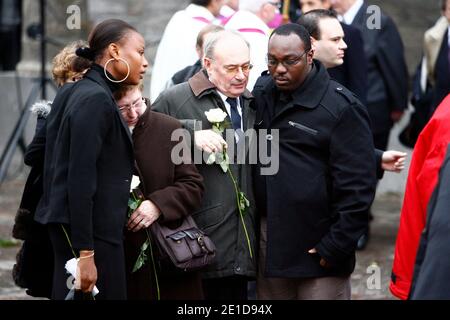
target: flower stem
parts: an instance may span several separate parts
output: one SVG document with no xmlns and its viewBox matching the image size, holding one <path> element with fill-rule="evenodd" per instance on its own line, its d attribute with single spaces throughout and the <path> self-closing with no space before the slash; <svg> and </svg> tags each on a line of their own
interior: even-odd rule
<svg viewBox="0 0 450 320">
<path fill-rule="evenodd" d="M 155 279 L 157 291 L 157 300 L 160 301 L 160 291 L 158 278 L 157 274 L 155 261 L 153 253 L 152 244 L 149 233 L 148 229 L 145 229 L 149 243 L 150 252 L 152 263 Z"/>
<path fill-rule="evenodd" d="M 253 258 L 252 250 L 251 247 L 249 237 L 246 226 L 244 220 L 242 210 L 240 205 L 239 196 L 239 192 L 236 181 L 232 173 L 230 168 L 228 168 L 228 171 L 233 183 L 235 190 L 236 195 L 237 205 L 239 212 L 240 217 L 244 231 L 246 238 L 247 243 L 251 259 L 252 258 Z"/>
</svg>

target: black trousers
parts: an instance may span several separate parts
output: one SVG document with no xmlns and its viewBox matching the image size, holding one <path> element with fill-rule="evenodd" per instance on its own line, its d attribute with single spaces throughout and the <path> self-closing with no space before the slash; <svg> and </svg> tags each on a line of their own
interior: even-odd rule
<svg viewBox="0 0 450 320">
<path fill-rule="evenodd" d="M 125 259 L 123 245 L 117 245 L 96 239 L 94 239 L 94 246 L 95 254 L 94 258 L 97 271 L 97 280 L 96 285 L 100 292 L 95 297 L 96 300 L 123 300 L 127 299 L 126 292 Z M 60 224 L 53 224 L 49 226 L 49 233 L 54 252 L 54 271 L 53 282 L 52 299 L 57 300 L 64 300 L 72 287 L 72 277 L 66 273 L 65 266 L 66 262 L 74 257 Z M 66 231 L 69 232 L 70 226 L 65 226 Z"/>
<path fill-rule="evenodd" d="M 248 300 L 247 296 L 247 292 L 248 278 L 241 276 L 229 276 L 231 277 L 226 277 L 214 279 L 203 279 L 203 288 L 206 300 L 227 300 L 244 301 Z"/>
</svg>

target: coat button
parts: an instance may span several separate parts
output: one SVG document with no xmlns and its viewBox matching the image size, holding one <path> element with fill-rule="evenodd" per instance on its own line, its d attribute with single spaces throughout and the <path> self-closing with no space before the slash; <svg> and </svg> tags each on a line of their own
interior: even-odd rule
<svg viewBox="0 0 450 320">
<path fill-rule="evenodd" d="M 266 137 L 266 138 L 268 141 L 272 141 L 273 140 L 273 136 L 271 134 L 267 134 Z"/>
<path fill-rule="evenodd" d="M 242 269 L 238 266 L 234 269 L 238 272 L 242 271 L 240 270 Z"/>
<path fill-rule="evenodd" d="M 337 91 L 341 91 L 344 89 L 341 87 L 337 87 L 336 89 Z"/>
</svg>

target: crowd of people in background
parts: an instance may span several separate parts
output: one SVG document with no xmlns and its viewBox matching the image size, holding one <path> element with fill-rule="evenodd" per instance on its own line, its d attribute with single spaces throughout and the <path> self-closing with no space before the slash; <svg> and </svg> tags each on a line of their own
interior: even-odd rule
<svg viewBox="0 0 450 320">
<path fill-rule="evenodd" d="M 14 229 L 15 237 L 25 240 L 18 258 L 16 281 L 33 295 L 62 300 L 71 296 L 66 264 L 71 258 L 77 258 L 76 291 L 97 299 L 122 299 L 247 300 L 255 294 L 257 299 L 351 299 L 350 277 L 356 264 L 355 251 L 365 249 L 370 237 L 371 208 L 378 183 L 385 171 L 398 172 L 404 169 L 406 153 L 387 149 L 391 130 L 407 109 L 409 79 L 401 36 L 392 18 L 381 12 L 378 28 L 367 27 L 368 5 L 364 0 L 302 0 L 287 2 L 276 0 L 192 0 L 186 8 L 175 13 L 166 26 L 157 50 L 154 65 L 148 66 L 143 35 L 128 23 L 117 19 L 105 20 L 93 28 L 87 42 L 77 42 L 64 48 L 53 62 L 54 77 L 60 89 L 40 121 L 34 138 L 27 151 L 26 163 L 32 167 Z M 390 289 L 398 298 L 450 298 L 448 286 L 439 281 L 449 270 L 435 265 L 448 265 L 448 255 L 437 253 L 448 234 L 445 213 L 447 176 L 446 157 L 450 133 L 447 129 L 450 85 L 450 0 L 442 0 L 442 18 L 424 35 L 424 53 L 414 102 L 428 110 L 414 152 L 403 206 Z M 152 223 L 174 226 L 187 216 L 192 216 L 200 229 L 211 238 L 217 250 L 213 263 L 195 271 L 169 270 L 154 257 L 155 240 L 148 236 Z M 133 176 L 139 176 L 142 199 L 129 215 L 130 187 Z M 232 133 L 231 139 L 207 115 L 211 110 L 220 109 Z M 35 277 L 28 265 L 46 256 L 44 276 Z M 260 155 L 252 162 L 253 150 L 270 150 L 271 164 Z M 180 163 L 173 161 L 173 150 L 181 145 L 184 152 Z M 151 88 L 143 88 L 143 76 L 151 68 Z M 37 257 L 33 248 L 44 242 L 46 250 Z M 172 135 L 177 129 L 186 133 L 175 140 Z M 148 258 L 136 271 L 136 264 L 143 255 Z M 200 163 L 194 159 L 195 151 L 203 154 Z M 238 155 L 225 156 L 229 150 L 239 150 Z M 265 173 L 276 161 L 277 171 Z M 419 252 L 415 257 L 423 229 Z"/>
</svg>

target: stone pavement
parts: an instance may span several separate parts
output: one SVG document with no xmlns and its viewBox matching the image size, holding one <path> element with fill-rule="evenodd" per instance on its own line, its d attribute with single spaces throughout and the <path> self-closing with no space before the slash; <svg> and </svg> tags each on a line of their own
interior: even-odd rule
<svg viewBox="0 0 450 320">
<path fill-rule="evenodd" d="M 357 253 L 357 266 L 352 278 L 352 293 L 353 299 L 393 299 L 388 290 L 389 278 L 392 264 L 393 252 L 401 202 L 401 195 L 397 193 L 384 193 L 376 199 L 373 210 L 375 219 L 372 223 L 371 234 L 371 240 L 366 250 Z M 5 240 L 11 240 L 11 231 L 15 212 L 19 203 L 24 181 L 23 175 L 2 185 L 0 192 L 0 300 L 9 299 L 30 299 L 23 290 L 15 286 L 11 276 L 11 271 L 15 261 L 15 256 L 20 244 L 7 243 L 5 248 Z"/>
</svg>

